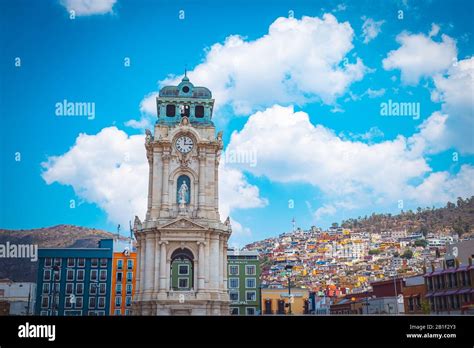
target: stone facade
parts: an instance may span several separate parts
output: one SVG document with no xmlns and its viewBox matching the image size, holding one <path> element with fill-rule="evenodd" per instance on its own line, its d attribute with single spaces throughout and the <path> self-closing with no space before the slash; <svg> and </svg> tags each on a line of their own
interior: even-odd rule
<svg viewBox="0 0 474 348">
<path fill-rule="evenodd" d="M 134 231 L 137 241 L 137 275 L 136 290 L 133 302 L 133 314 L 138 315 L 218 315 L 229 314 L 229 298 L 227 290 L 227 242 L 231 232 L 229 219 L 221 223 L 218 209 L 218 171 L 220 155 L 222 150 L 222 132 L 215 136 L 215 127 L 210 120 L 212 107 L 214 100 L 209 98 L 210 92 L 202 87 L 194 87 L 186 77 L 177 87 L 165 87 L 157 98 L 158 118 L 153 135 L 147 130 L 145 147 L 149 164 L 149 183 L 147 212 L 144 222 L 135 217 Z M 172 289 L 171 284 L 171 267 L 173 260 L 186 258 L 192 262 L 192 282 L 187 289 Z M 195 118 L 194 110 L 188 110 L 202 104 L 206 107 L 206 113 L 200 119 Z M 186 199 L 180 197 L 180 190 L 183 181 L 189 183 Z M 183 136 L 187 148 L 184 152 L 177 143 Z M 174 116 L 173 108 L 186 111 Z M 200 91 L 197 97 L 193 95 L 193 88 Z M 164 114 L 168 105 L 171 110 L 169 115 Z M 187 95 L 180 96 L 182 90 L 187 91 Z"/>
</svg>

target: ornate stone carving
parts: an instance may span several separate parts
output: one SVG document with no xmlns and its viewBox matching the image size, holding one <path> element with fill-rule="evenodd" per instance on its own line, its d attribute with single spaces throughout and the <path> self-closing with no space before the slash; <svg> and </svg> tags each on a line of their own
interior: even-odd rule
<svg viewBox="0 0 474 348">
<path fill-rule="evenodd" d="M 180 219 L 160 227 L 160 229 L 194 229 L 205 230 L 205 227 L 195 223 L 185 218 L 180 218 Z"/>
<path fill-rule="evenodd" d="M 151 131 L 148 129 L 145 130 L 146 137 L 145 135 L 146 144 L 150 144 L 153 138 Z"/>
<path fill-rule="evenodd" d="M 138 230 L 142 228 L 142 224 L 138 216 L 135 216 L 134 223 L 134 230 Z"/>
</svg>

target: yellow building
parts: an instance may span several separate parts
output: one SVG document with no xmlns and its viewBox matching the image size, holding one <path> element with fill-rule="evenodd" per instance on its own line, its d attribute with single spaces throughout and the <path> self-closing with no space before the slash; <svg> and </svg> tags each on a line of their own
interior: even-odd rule
<svg viewBox="0 0 474 348">
<path fill-rule="evenodd" d="M 288 288 L 261 288 L 262 313 L 263 315 L 278 314 L 289 314 L 289 302 L 291 302 L 291 314 L 308 314 L 309 304 L 309 290 L 300 288 L 291 288 L 291 300 L 289 300 Z"/>
</svg>

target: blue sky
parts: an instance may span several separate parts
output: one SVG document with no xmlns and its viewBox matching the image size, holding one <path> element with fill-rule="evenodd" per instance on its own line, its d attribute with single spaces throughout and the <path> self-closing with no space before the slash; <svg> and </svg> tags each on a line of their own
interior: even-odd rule
<svg viewBox="0 0 474 348">
<path fill-rule="evenodd" d="M 47 1 L 0 1 L 0 54 L 1 170 L 0 228 L 35 228 L 65 223 L 114 230 L 119 222 L 123 226 L 144 208 L 147 182 L 143 143 L 144 127 L 154 122 L 152 95 L 160 86 L 178 82 L 186 66 L 192 82 L 209 87 L 217 100 L 213 119 L 218 129 L 223 131 L 227 151 L 256 154 L 257 163 L 225 163 L 222 176 L 221 215 L 231 215 L 234 227 L 233 242 L 241 244 L 290 230 L 293 216 L 303 229 L 313 225 L 325 227 L 346 218 L 369 215 L 373 212 L 396 212 L 420 207 L 445 205 L 447 200 L 474 194 L 473 175 L 473 45 L 472 18 L 474 6 L 470 1 L 257 1 L 143 1 L 109 0 L 86 6 L 83 0 Z M 54 106 L 62 100 L 95 103 L 95 117 L 57 117 Z M 409 102 L 420 107 L 419 118 L 413 115 L 382 117 L 380 104 Z M 130 67 L 123 63 L 130 58 Z"/>
</svg>

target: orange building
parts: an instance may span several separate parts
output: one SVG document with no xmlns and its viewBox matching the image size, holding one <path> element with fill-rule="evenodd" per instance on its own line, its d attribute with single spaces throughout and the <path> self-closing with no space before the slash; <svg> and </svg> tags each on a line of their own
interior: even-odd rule
<svg viewBox="0 0 474 348">
<path fill-rule="evenodd" d="M 136 265 L 137 263 L 137 254 L 134 248 L 130 248 L 129 244 L 114 242 L 114 249 L 112 263 L 112 269 L 110 307 L 110 315 L 131 315 L 132 302 L 132 298 L 135 292 Z"/>
<path fill-rule="evenodd" d="M 289 314 L 289 302 L 291 301 L 291 310 L 292 314 L 309 314 L 309 290 L 300 288 L 291 288 L 291 300 L 288 295 L 288 289 L 283 287 L 281 288 L 261 288 L 262 313 L 263 315 L 274 314 Z"/>
</svg>

